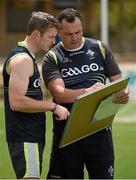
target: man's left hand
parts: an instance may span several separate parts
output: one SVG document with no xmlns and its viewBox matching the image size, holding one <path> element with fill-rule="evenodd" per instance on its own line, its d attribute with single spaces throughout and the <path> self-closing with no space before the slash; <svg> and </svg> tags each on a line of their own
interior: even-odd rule
<svg viewBox="0 0 136 180">
<path fill-rule="evenodd" d="M 117 104 L 126 104 L 128 102 L 129 98 L 129 92 L 128 88 L 124 89 L 123 89 L 115 93 L 114 97 L 113 102 Z"/>
</svg>

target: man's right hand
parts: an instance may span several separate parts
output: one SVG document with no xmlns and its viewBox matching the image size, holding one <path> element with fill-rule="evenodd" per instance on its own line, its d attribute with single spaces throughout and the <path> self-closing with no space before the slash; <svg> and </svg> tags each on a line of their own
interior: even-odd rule
<svg viewBox="0 0 136 180">
<path fill-rule="evenodd" d="M 55 108 L 54 112 L 53 112 L 56 117 L 57 120 L 65 120 L 69 117 L 70 113 L 66 108 L 58 104 L 57 104 Z"/>
<path fill-rule="evenodd" d="M 90 87 L 85 89 L 86 92 L 90 92 L 91 91 L 99 88 L 105 85 L 99 82 L 98 82 L 96 83 Z"/>
</svg>

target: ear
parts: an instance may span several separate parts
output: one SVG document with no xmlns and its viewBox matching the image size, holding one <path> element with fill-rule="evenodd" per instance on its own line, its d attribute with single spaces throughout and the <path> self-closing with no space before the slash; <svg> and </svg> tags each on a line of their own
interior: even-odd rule
<svg viewBox="0 0 136 180">
<path fill-rule="evenodd" d="M 40 31 L 36 30 L 33 31 L 33 32 L 36 39 L 38 39 L 42 36 L 41 35 Z"/>
</svg>

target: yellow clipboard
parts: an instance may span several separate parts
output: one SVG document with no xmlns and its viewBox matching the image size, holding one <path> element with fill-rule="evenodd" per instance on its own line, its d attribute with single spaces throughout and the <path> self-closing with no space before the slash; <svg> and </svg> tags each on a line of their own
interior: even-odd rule
<svg viewBox="0 0 136 180">
<path fill-rule="evenodd" d="M 90 92 L 77 97 L 72 107 L 71 113 L 69 119 L 68 119 L 64 130 L 61 139 L 59 147 L 61 148 L 83 138 L 103 129 L 112 124 L 114 118 L 118 110 L 119 104 L 115 104 L 112 102 L 114 93 L 122 89 L 127 87 L 130 77 L 126 77 L 110 83 L 100 88 Z"/>
</svg>

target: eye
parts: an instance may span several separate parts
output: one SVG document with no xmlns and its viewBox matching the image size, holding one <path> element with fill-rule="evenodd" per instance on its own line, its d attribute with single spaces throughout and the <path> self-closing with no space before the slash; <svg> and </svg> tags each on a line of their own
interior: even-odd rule
<svg viewBox="0 0 136 180">
<path fill-rule="evenodd" d="M 82 31 L 78 31 L 76 32 L 74 33 L 77 34 L 78 34 Z"/>
</svg>

